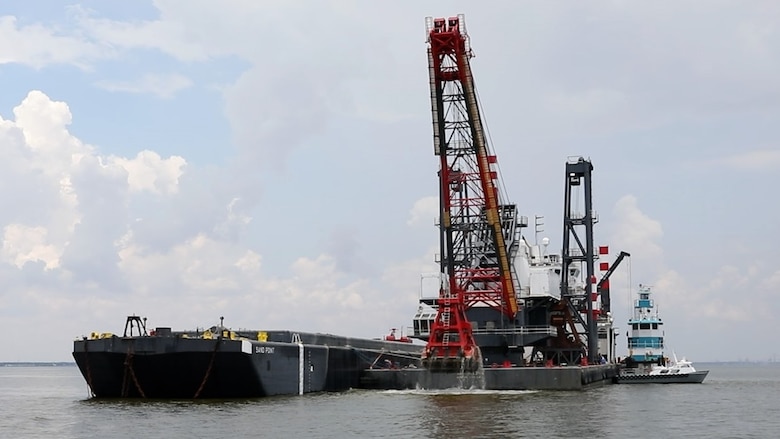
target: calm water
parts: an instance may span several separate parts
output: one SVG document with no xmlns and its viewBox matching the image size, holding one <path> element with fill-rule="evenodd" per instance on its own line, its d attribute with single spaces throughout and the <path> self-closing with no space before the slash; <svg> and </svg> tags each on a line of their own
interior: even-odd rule
<svg viewBox="0 0 780 439">
<path fill-rule="evenodd" d="M 701 385 L 609 385 L 581 392 L 393 391 L 365 391 L 233 401 L 130 401 L 89 399 L 85 384 L 76 367 L 0 367 L 0 438 L 239 438 L 250 437 L 287 438 L 393 438 L 461 437 L 476 438 L 526 437 L 565 438 L 617 438 L 636 437 L 659 438 L 780 438 L 780 364 L 702 364 L 696 368 L 711 370 L 707 380 Z"/>
</svg>

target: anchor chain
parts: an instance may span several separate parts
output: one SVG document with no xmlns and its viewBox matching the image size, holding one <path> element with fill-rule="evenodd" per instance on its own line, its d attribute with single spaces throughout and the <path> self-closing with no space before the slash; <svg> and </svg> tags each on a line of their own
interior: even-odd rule
<svg viewBox="0 0 780 439">
<path fill-rule="evenodd" d="M 84 353 L 86 373 L 86 377 L 89 390 L 91 397 L 95 397 L 96 396 L 93 385 L 92 381 L 91 370 L 89 361 L 88 348 L 88 341 L 84 339 Z"/>
<path fill-rule="evenodd" d="M 147 398 L 139 383 L 133 369 L 132 362 L 134 356 L 132 352 L 132 347 L 128 347 L 127 355 L 124 362 L 125 370 L 123 379 L 123 383 L 122 396 L 125 397 L 127 396 L 128 384 L 127 378 L 128 372 L 134 384 L 136 389 L 142 398 Z"/>
<path fill-rule="evenodd" d="M 209 377 L 212 370 L 216 355 L 220 342 L 220 337 L 215 342 L 215 346 L 211 356 L 209 364 L 205 374 L 201 383 L 199 387 L 193 397 L 193 399 L 197 399 L 200 395 Z"/>
</svg>

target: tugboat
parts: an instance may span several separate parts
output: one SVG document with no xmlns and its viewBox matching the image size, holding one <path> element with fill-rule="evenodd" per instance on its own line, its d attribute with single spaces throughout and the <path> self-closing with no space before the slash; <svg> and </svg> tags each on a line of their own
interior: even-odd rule
<svg viewBox="0 0 780 439">
<path fill-rule="evenodd" d="M 650 298 L 651 290 L 649 286 L 640 285 L 638 294 L 639 298 L 634 303 L 634 316 L 628 322 L 629 331 L 628 336 L 628 344 L 629 354 L 622 364 L 621 370 L 614 379 L 615 383 L 622 384 L 655 383 L 702 383 L 706 377 L 709 371 L 696 371 L 691 362 L 684 358 L 678 361 L 675 354 L 673 363 L 664 354 L 664 339 L 663 322 L 654 306 L 654 301 Z"/>
</svg>

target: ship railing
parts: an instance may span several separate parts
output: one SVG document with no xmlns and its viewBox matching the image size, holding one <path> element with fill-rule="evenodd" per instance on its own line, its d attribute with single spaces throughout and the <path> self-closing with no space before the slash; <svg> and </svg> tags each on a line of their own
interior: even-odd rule
<svg viewBox="0 0 780 439">
<path fill-rule="evenodd" d="M 473 334 L 479 334 L 520 335 L 546 335 L 553 336 L 557 334 L 557 329 L 553 326 L 522 326 L 524 327 L 512 328 L 487 328 L 473 329 Z"/>
<path fill-rule="evenodd" d="M 529 326 L 531 327 L 509 328 L 487 328 L 473 329 L 471 333 L 475 334 L 508 335 L 536 335 L 553 336 L 557 335 L 557 329 L 553 326 Z M 413 334 L 417 338 L 430 336 L 430 331 L 416 331 L 411 327 L 408 333 Z"/>
</svg>

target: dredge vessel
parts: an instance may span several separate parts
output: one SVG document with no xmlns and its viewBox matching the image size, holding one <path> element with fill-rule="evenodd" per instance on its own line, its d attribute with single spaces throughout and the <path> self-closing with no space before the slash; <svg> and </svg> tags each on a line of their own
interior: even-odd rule
<svg viewBox="0 0 780 439">
<path fill-rule="evenodd" d="M 610 309 L 609 277 L 628 253 L 621 251 L 614 263 L 598 262 L 602 278 L 597 280 L 595 262 L 608 256 L 608 247 L 594 245 L 594 226 L 598 219 L 592 201 L 592 162 L 580 156 L 566 162 L 562 246 L 560 254 L 548 251 L 549 239 L 529 241 L 523 234 L 529 219 L 519 215 L 517 205 L 510 202 L 499 175 L 498 159 L 488 141 L 470 63 L 473 54 L 463 16 L 426 19 L 434 155 L 438 158 L 439 220 L 438 295 L 421 297 L 409 336 L 426 342 L 423 358 L 423 371 L 366 371 L 363 385 L 376 388 L 447 387 L 461 383 L 490 389 L 579 389 L 615 376 L 615 331 Z M 535 235 L 541 233 L 542 217 L 535 217 Z"/>
<path fill-rule="evenodd" d="M 500 179 L 497 157 L 489 144 L 481 114 L 470 62 L 473 55 L 463 16 L 427 20 L 429 70 L 433 127 L 434 153 L 439 159 L 440 247 L 439 260 L 440 289 L 437 297 L 422 297 L 411 335 L 427 342 L 423 357 L 423 366 L 433 371 L 448 372 L 494 366 L 522 366 L 533 362 L 546 366 L 598 364 L 603 356 L 614 360 L 614 334 L 610 309 L 608 277 L 626 254 L 622 252 L 613 265 L 602 261 L 600 268 L 604 275 L 600 281 L 596 280 L 595 261 L 608 255 L 608 247 L 600 247 L 597 256 L 593 236 L 593 226 L 597 221 L 592 202 L 592 163 L 580 156 L 566 162 L 562 252 L 558 255 L 547 251 L 549 238 L 531 243 L 523 234 L 529 219 L 519 215 L 517 205 L 509 202 Z M 535 232 L 539 233 L 540 217 L 536 217 Z"/>
<path fill-rule="evenodd" d="M 573 389 L 612 378 L 614 371 L 615 334 L 610 309 L 608 277 L 627 254 L 622 251 L 614 263 L 600 262 L 601 280 L 596 279 L 595 261 L 609 256 L 607 246 L 595 247 L 593 229 L 597 219 L 592 202 L 592 162 L 579 156 L 566 162 L 562 250 L 559 254 L 548 251 L 549 240 L 531 243 L 523 234 L 529 219 L 519 216 L 517 205 L 510 202 L 499 177 L 497 155 L 492 151 L 481 115 L 470 62 L 473 55 L 463 15 L 426 20 L 434 153 L 439 158 L 438 185 L 440 206 L 439 229 L 439 291 L 436 297 L 421 297 L 409 337 L 424 341 L 425 345 L 281 331 L 230 331 L 220 326 L 203 333 L 171 332 L 169 328 L 160 328 L 148 335 L 142 321 L 130 317 L 123 337 L 97 335 L 74 342 L 74 356 L 88 384 L 97 396 L 184 397 L 236 397 L 290 394 L 351 388 L 448 387 L 463 373 L 476 373 L 485 378 L 479 386 L 497 389 Z M 143 327 L 143 334 L 128 333 L 128 327 Z M 535 232 L 540 233 L 541 217 L 536 217 Z"/>
</svg>

